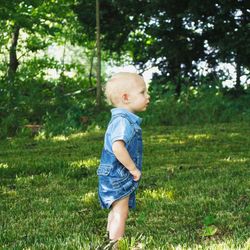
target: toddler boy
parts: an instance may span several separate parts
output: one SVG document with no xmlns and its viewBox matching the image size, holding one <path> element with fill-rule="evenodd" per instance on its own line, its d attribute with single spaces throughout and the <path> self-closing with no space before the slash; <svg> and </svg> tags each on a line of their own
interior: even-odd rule
<svg viewBox="0 0 250 250">
<path fill-rule="evenodd" d="M 115 108 L 111 110 L 112 116 L 106 131 L 104 141 L 104 147 L 102 153 L 100 164 L 97 171 L 99 181 L 98 194 L 101 207 L 110 209 L 108 217 L 107 229 L 110 241 L 109 246 L 116 243 L 124 234 L 126 221 L 128 216 L 129 208 L 135 208 L 135 193 L 141 176 L 142 162 L 142 137 L 140 125 L 142 120 L 134 113 L 145 111 L 149 103 L 149 97 L 145 83 L 142 77 L 134 73 L 122 72 L 116 74 L 107 82 L 105 92 L 107 98 Z"/>
</svg>

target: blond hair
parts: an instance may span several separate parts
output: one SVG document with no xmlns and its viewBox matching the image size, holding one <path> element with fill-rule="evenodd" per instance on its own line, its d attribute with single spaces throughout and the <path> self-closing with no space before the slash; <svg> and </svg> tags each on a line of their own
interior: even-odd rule
<svg viewBox="0 0 250 250">
<path fill-rule="evenodd" d="M 109 103 L 114 105 L 115 106 L 119 102 L 121 95 L 121 94 L 131 91 L 132 85 L 134 83 L 140 78 L 142 78 L 141 76 L 135 73 L 125 72 L 119 72 L 112 76 L 107 82 L 105 88 L 105 94 L 107 99 Z"/>
</svg>

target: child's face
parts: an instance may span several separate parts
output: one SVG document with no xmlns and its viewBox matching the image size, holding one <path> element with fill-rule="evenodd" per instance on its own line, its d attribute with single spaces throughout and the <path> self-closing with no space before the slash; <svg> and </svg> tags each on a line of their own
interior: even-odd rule
<svg viewBox="0 0 250 250">
<path fill-rule="evenodd" d="M 146 110 L 149 103 L 150 96 L 148 94 L 146 85 L 142 77 L 138 77 L 133 83 L 129 92 L 128 93 L 128 100 L 127 105 L 128 109 L 132 112 L 139 112 L 144 111 Z"/>
</svg>

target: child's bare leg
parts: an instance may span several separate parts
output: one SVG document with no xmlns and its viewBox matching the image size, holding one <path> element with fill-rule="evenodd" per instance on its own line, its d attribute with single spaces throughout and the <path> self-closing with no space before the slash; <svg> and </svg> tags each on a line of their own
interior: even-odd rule
<svg viewBox="0 0 250 250">
<path fill-rule="evenodd" d="M 129 206 L 128 208 L 129 197 L 126 197 L 113 203 L 111 212 L 110 217 L 109 232 L 109 236 L 111 240 L 117 240 L 121 238 L 124 235 L 126 222 L 128 216 Z"/>
<path fill-rule="evenodd" d="M 107 231 L 108 233 L 110 230 L 110 226 L 113 216 L 113 209 L 112 207 L 108 215 Z"/>
</svg>

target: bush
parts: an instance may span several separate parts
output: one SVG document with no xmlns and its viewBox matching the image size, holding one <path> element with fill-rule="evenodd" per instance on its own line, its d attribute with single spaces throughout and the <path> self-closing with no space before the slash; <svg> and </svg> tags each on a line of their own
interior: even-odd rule
<svg viewBox="0 0 250 250">
<path fill-rule="evenodd" d="M 152 98 L 151 103 L 148 110 L 142 115 L 146 124 L 157 125 L 161 124 L 168 125 L 200 124 L 221 122 L 242 121 L 250 121 L 250 109 L 249 105 L 250 101 L 250 88 L 246 89 L 242 96 L 235 98 L 226 94 L 225 88 L 220 85 L 209 85 L 203 84 L 199 86 L 186 87 L 182 92 L 180 96 L 176 97 L 171 88 L 165 94 L 156 94 L 153 90 L 151 94 Z"/>
<path fill-rule="evenodd" d="M 60 134 L 67 135 L 75 131 L 106 127 L 110 117 L 110 111 L 111 107 L 104 103 L 101 110 L 96 110 L 95 97 L 95 89 L 89 90 L 86 83 L 77 81 L 73 79 L 65 77 L 51 81 L 45 80 L 42 75 L 38 77 L 29 75 L 26 77 L 24 73 L 19 72 L 11 86 L 7 81 L 0 80 L 1 87 L 0 92 L 0 137 L 5 138 L 9 136 L 21 135 L 25 136 L 30 135 L 24 127 L 27 124 L 38 124 L 42 125 L 42 132 L 47 136 L 52 136 Z M 151 99 L 151 103 L 147 111 L 139 115 L 143 118 L 145 125 L 166 125 L 203 124 L 209 123 L 239 121 L 250 121 L 250 87 L 241 92 L 240 96 L 235 94 L 234 90 L 225 88 L 218 82 L 207 82 L 204 80 L 199 86 L 187 86 L 182 89 L 181 95 L 177 97 L 174 92 L 176 87 L 169 82 L 161 85 L 152 83 L 150 89 Z M 81 117 L 85 117 L 85 121 L 81 120 Z"/>
</svg>

